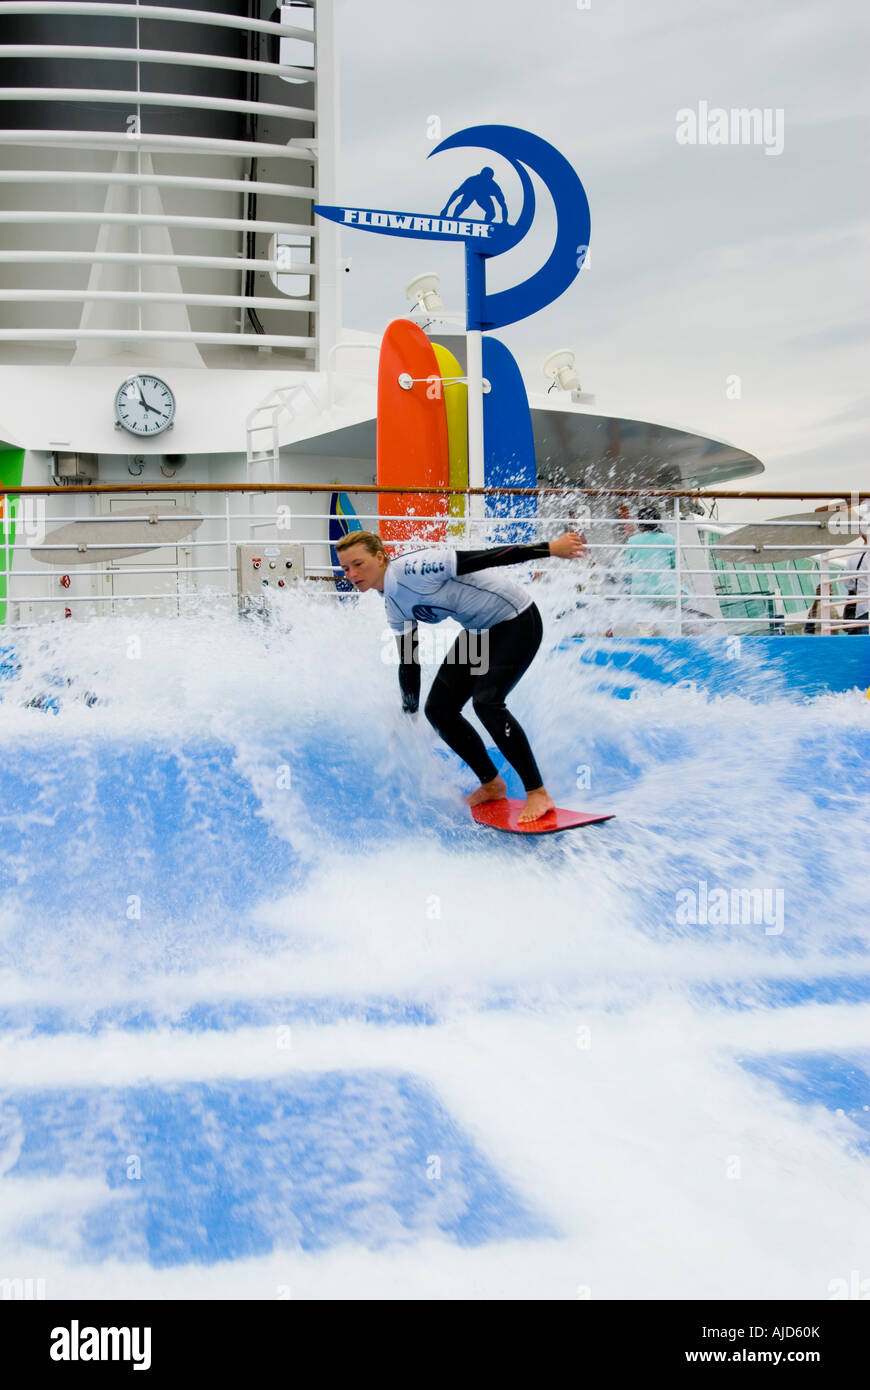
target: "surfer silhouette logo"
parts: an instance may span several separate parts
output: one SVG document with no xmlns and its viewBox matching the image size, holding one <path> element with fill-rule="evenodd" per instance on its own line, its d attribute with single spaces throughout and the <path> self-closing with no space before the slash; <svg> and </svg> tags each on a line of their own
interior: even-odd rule
<svg viewBox="0 0 870 1390">
<path fill-rule="evenodd" d="M 478 174 L 470 176 L 453 192 L 439 215 L 442 218 L 450 216 L 450 207 L 458 197 L 459 201 L 453 214 L 453 218 L 459 218 L 469 208 L 476 203 L 483 213 L 485 222 L 494 222 L 496 213 L 496 203 L 501 207 L 501 221 L 507 225 L 508 219 L 507 207 L 503 192 L 495 181 L 493 168 L 486 166 Z"/>
</svg>

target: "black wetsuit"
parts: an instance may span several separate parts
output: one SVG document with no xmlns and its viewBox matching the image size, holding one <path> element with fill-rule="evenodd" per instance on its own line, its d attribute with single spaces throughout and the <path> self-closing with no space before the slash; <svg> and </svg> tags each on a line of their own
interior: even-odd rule
<svg viewBox="0 0 870 1390">
<path fill-rule="evenodd" d="M 539 608 L 533 603 L 516 616 L 492 626 L 479 635 L 485 644 L 485 660 L 481 661 L 479 647 L 462 631 L 438 670 L 425 705 L 425 715 L 443 740 L 470 766 L 481 782 L 490 782 L 498 773 L 477 731 L 460 712 L 470 698 L 476 715 L 508 762 L 516 769 L 527 792 L 542 786 L 542 778 L 524 730 L 505 705 L 505 699 L 532 662 L 542 639 L 543 628 Z M 528 545 L 510 545 L 481 550 L 457 550 L 457 577 L 479 570 L 549 558 L 549 542 Z M 416 624 L 409 634 L 397 637 L 400 655 L 399 678 L 404 710 L 414 712 L 419 708 L 420 676 Z"/>
</svg>

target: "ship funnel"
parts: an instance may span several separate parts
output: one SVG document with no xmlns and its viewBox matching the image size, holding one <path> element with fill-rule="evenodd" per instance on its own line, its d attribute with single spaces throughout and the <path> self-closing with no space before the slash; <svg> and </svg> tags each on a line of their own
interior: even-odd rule
<svg viewBox="0 0 870 1390">
<path fill-rule="evenodd" d="M 190 366 L 317 366 L 337 332 L 337 232 L 315 223 L 311 204 L 332 187 L 335 144 L 332 0 L 297 0 L 277 7 L 269 0 L 182 0 L 182 4 L 6 0 L 0 7 L 0 361 L 92 363 L 134 358 Z"/>
</svg>

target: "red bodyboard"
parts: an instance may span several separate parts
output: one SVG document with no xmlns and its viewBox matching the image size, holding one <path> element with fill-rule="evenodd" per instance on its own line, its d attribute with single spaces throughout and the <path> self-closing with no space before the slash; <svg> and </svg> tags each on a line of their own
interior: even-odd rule
<svg viewBox="0 0 870 1390">
<path fill-rule="evenodd" d="M 593 814 L 558 808 L 532 822 L 518 823 L 518 816 L 526 804 L 520 799 L 503 798 L 498 800 L 484 802 L 470 808 L 474 820 L 479 824 L 500 830 L 523 834 L 538 834 L 555 832 L 602 822 L 613 818 L 613 813 L 603 813 Z"/>
<path fill-rule="evenodd" d="M 449 486 L 449 449 L 446 410 L 440 372 L 432 345 L 419 325 L 405 318 L 390 322 L 382 340 L 379 362 L 377 423 L 377 484 Z M 385 494 L 379 496 L 380 534 L 386 542 L 415 541 L 421 544 L 442 544 L 446 537 L 447 497 L 434 494 Z M 403 372 L 415 380 L 407 391 L 399 386 L 398 378 Z M 408 517 L 414 520 L 383 520 L 385 516 Z"/>
</svg>

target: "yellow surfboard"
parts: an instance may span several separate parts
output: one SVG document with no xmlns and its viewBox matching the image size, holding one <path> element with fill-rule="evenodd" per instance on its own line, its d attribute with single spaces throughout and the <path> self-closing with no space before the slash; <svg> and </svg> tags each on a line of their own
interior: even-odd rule
<svg viewBox="0 0 870 1390">
<path fill-rule="evenodd" d="M 446 411 L 449 449 L 449 483 L 451 487 L 466 487 L 468 483 L 467 388 L 464 382 L 457 382 L 450 379 L 463 376 L 463 371 L 454 354 L 447 348 L 437 343 L 432 343 L 442 379 Z M 449 516 L 459 519 L 448 525 L 448 536 L 461 536 L 464 532 L 464 523 L 466 500 L 463 496 L 454 496 L 449 499 Z"/>
</svg>

